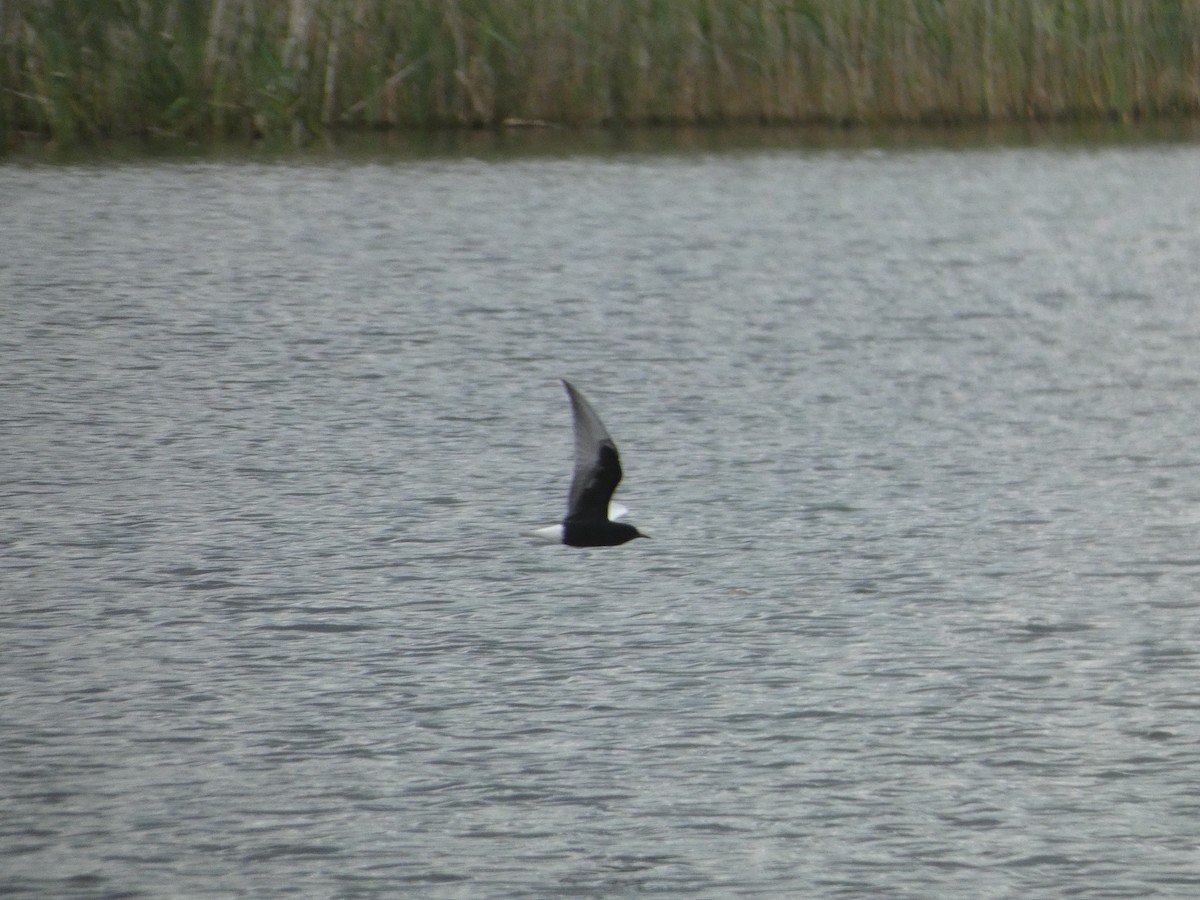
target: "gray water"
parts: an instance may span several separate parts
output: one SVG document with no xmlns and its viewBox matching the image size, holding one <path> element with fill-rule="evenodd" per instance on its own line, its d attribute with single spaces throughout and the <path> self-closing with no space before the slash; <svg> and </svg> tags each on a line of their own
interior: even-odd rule
<svg viewBox="0 0 1200 900">
<path fill-rule="evenodd" d="M 477 159 L 234 161 L 0 167 L 0 610 L 0 893 L 7 897 L 1192 897 L 1200 893 L 1200 546 L 1200 145 L 1138 147 L 763 151 Z M 570 414 L 558 377 L 571 377 L 600 412 L 622 451 L 629 519 L 654 538 L 613 549 L 575 551 L 521 535 L 562 516 L 571 465 Z"/>
</svg>

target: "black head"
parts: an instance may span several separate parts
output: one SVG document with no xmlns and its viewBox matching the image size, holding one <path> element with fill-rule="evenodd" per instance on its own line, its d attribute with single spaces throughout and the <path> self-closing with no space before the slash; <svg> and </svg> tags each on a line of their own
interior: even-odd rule
<svg viewBox="0 0 1200 900">
<path fill-rule="evenodd" d="M 612 523 L 621 528 L 628 536 L 623 539 L 620 543 L 624 543 L 637 538 L 644 538 L 649 539 L 649 535 L 640 532 L 635 526 L 624 523 Z"/>
</svg>

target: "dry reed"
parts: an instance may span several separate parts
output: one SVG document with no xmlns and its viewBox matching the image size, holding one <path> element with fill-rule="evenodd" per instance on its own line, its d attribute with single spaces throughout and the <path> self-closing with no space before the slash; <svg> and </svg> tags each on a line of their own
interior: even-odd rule
<svg viewBox="0 0 1200 900">
<path fill-rule="evenodd" d="M 904 123 L 1184 116 L 1200 113 L 1200 0 L 208 0 L 0 0 L 0 141 L 29 133 L 66 143 L 102 137 L 146 133 L 210 136 L 316 132 L 333 127 L 430 127 L 544 122 L 561 124 L 720 123 Z"/>
</svg>

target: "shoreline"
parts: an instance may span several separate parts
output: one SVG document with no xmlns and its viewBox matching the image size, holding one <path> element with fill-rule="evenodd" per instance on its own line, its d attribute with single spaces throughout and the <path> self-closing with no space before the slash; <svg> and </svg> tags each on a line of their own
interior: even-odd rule
<svg viewBox="0 0 1200 900">
<path fill-rule="evenodd" d="M 0 155 L 0 164 L 196 160 L 316 161 L 405 160 L 464 158 L 491 160 L 637 155 L 679 155 L 775 152 L 899 152 L 919 150 L 971 151 L 1011 147 L 1101 148 L 1111 146 L 1200 143 L 1200 117 L 1129 122 L 1101 121 L 1050 123 L 1009 122 L 942 125 L 836 126 L 749 125 L 651 126 L 552 128 L 460 128 L 361 130 L 337 129 L 297 142 L 289 136 L 261 138 L 187 138 L 165 135 L 114 138 L 62 146 L 34 135 L 22 139 Z"/>
</svg>

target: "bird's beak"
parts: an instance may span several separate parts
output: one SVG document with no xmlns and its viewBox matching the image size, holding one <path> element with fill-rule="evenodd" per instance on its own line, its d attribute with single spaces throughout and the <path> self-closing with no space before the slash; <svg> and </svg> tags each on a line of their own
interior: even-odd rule
<svg viewBox="0 0 1200 900">
<path fill-rule="evenodd" d="M 639 532 L 636 536 L 636 537 L 641 538 L 650 539 L 650 536 L 646 534 Z"/>
</svg>

